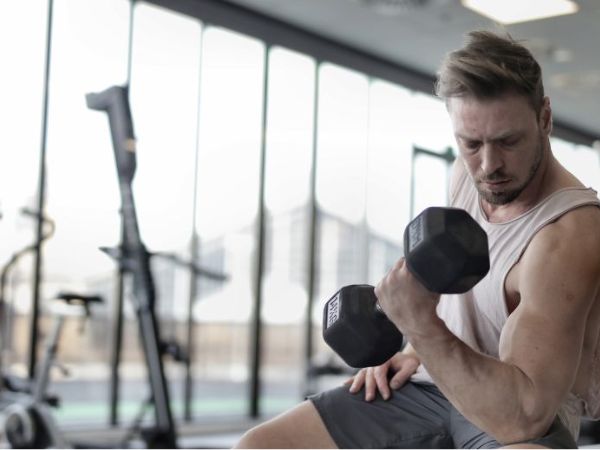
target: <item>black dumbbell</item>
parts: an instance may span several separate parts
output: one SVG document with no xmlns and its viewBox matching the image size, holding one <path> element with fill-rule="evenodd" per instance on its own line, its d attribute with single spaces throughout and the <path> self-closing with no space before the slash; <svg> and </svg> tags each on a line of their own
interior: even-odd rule
<svg viewBox="0 0 600 450">
<path fill-rule="evenodd" d="M 404 232 L 404 248 L 406 264 L 411 273 L 430 291 L 440 293 L 462 293 L 468 291 L 486 275 L 489 269 L 489 257 L 487 235 L 477 222 L 464 210 L 456 208 L 431 207 L 426 209 L 408 224 Z M 356 368 L 381 365 L 402 347 L 403 335 L 379 308 L 373 285 L 349 285 L 339 290 L 325 304 L 323 316 L 323 337 L 327 344 L 349 365 Z"/>
</svg>

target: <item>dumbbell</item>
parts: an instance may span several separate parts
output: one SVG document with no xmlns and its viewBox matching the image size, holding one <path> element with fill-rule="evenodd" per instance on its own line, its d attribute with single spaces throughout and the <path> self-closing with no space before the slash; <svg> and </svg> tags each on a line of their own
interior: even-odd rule
<svg viewBox="0 0 600 450">
<path fill-rule="evenodd" d="M 489 271 L 489 256 L 487 235 L 477 222 L 464 210 L 456 208 L 430 207 L 426 209 L 408 224 L 404 232 L 405 263 L 411 272 L 429 291 L 448 294 L 466 292 L 478 283 Z M 357 368 L 381 365 L 402 348 L 403 335 L 385 315 L 379 306 L 372 285 L 351 285 L 343 287 L 325 303 L 323 315 L 323 339 L 349 366 Z"/>
</svg>

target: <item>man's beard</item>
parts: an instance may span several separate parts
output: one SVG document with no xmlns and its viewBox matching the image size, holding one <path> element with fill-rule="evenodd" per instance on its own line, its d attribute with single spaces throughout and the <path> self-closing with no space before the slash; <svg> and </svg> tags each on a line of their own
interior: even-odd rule
<svg viewBox="0 0 600 450">
<path fill-rule="evenodd" d="M 495 172 L 486 177 L 480 178 L 477 179 L 475 185 L 481 198 L 482 198 L 487 202 L 494 205 L 504 205 L 509 203 L 516 199 L 531 182 L 538 170 L 541 164 L 543 156 L 543 138 L 540 133 L 535 158 L 531 166 L 526 180 L 519 186 L 511 190 L 499 191 L 488 191 L 483 189 L 480 184 L 482 182 L 492 182 L 500 180 L 504 180 L 508 178 L 502 171 Z"/>
</svg>

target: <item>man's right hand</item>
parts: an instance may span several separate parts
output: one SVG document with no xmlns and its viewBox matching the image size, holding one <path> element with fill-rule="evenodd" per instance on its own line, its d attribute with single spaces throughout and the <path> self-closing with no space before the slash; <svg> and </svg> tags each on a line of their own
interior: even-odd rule
<svg viewBox="0 0 600 450">
<path fill-rule="evenodd" d="M 374 400 L 378 390 L 384 400 L 388 400 L 391 396 L 391 389 L 399 389 L 416 371 L 420 363 L 418 357 L 414 354 L 408 354 L 400 352 L 397 353 L 384 363 L 378 366 L 360 369 L 354 376 L 345 382 L 346 385 L 350 385 L 349 391 L 354 394 L 358 393 L 364 386 L 365 390 L 365 400 L 369 402 Z"/>
</svg>

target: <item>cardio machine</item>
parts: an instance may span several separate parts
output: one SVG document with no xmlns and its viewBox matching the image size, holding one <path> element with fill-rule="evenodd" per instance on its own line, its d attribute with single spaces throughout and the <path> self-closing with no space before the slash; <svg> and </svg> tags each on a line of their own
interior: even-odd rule
<svg viewBox="0 0 600 450">
<path fill-rule="evenodd" d="M 71 316 L 79 316 L 83 321 L 91 316 L 91 304 L 103 302 L 102 298 L 98 296 L 89 296 L 66 292 L 56 295 L 53 327 L 46 344 L 42 363 L 39 367 L 36 375 L 29 387 L 19 389 L 13 386 L 7 385 L 0 393 L 0 429 L 11 448 L 69 448 L 70 444 L 60 430 L 53 415 L 52 408 L 58 406 L 59 402 L 55 397 L 48 396 L 47 390 L 50 380 L 50 371 L 57 363 L 57 356 L 61 333 L 66 317 Z"/>
<path fill-rule="evenodd" d="M 121 270 L 132 274 L 134 308 L 137 319 L 143 352 L 148 372 L 148 379 L 151 391 L 149 400 L 144 404 L 134 427 L 149 448 L 177 448 L 177 432 L 171 409 L 169 391 L 162 358 L 168 352 L 177 360 L 187 358 L 177 346 L 165 341 L 161 336 L 155 312 L 156 294 L 153 276 L 150 266 L 150 257 L 155 256 L 162 256 L 190 269 L 194 275 L 220 281 L 226 280 L 228 276 L 196 266 L 194 262 L 184 262 L 174 255 L 148 252 L 140 234 L 132 186 L 137 166 L 136 145 L 133 123 L 129 101 L 129 86 L 111 86 L 100 93 L 90 93 L 86 95 L 86 102 L 89 109 L 107 113 L 117 171 L 121 201 L 121 245 L 115 249 L 102 249 L 117 261 Z M 154 410 L 154 422 L 152 426 L 143 428 L 139 426 L 147 405 L 152 405 Z"/>
</svg>

